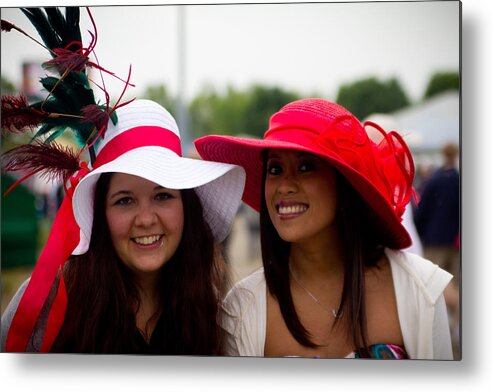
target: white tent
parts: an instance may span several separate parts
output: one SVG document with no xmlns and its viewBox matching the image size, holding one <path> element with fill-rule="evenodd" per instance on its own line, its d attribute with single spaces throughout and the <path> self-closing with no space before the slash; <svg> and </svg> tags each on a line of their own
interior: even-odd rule
<svg viewBox="0 0 493 392">
<path fill-rule="evenodd" d="M 402 132 L 409 134 L 409 143 L 411 148 L 417 152 L 432 151 L 440 150 L 445 143 L 452 142 L 459 144 L 460 126 L 460 100 L 459 92 L 455 91 L 448 91 L 408 108 L 395 112 L 394 115 L 402 127 Z"/>
<path fill-rule="evenodd" d="M 441 149 L 444 144 L 451 142 L 460 143 L 460 94 L 456 91 L 449 91 L 390 114 L 384 114 L 376 113 L 365 119 L 376 122 L 386 130 L 395 130 L 403 136 L 411 150 L 416 164 L 424 166 L 436 166 L 442 163 Z"/>
<path fill-rule="evenodd" d="M 444 144 L 448 142 L 455 142 L 459 145 L 460 123 L 460 113 L 459 92 L 455 91 L 448 91 L 406 108 L 395 112 L 390 115 L 382 114 L 373 114 L 366 119 L 375 121 L 388 130 L 393 129 L 397 131 L 404 136 L 406 141 L 413 152 L 418 153 L 433 153 L 439 151 Z"/>
</svg>

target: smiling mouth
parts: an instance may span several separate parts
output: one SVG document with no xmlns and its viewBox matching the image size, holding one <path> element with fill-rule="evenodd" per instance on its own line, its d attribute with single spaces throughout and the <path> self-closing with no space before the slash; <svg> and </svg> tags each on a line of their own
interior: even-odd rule
<svg viewBox="0 0 493 392">
<path fill-rule="evenodd" d="M 132 241 L 138 244 L 139 245 L 145 245 L 143 246 L 153 245 L 155 244 L 162 239 L 163 236 L 161 235 L 154 235 L 150 236 L 138 237 L 132 238 Z"/>
<path fill-rule="evenodd" d="M 286 205 L 288 206 L 277 205 L 276 207 L 278 214 L 282 217 L 292 217 L 297 216 L 307 211 L 308 209 L 308 205 L 304 204 L 295 204 L 293 205 Z"/>
</svg>

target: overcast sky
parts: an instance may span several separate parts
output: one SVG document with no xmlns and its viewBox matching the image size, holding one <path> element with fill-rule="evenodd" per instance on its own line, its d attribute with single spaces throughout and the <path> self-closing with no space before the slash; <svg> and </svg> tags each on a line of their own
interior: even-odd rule
<svg viewBox="0 0 493 392">
<path fill-rule="evenodd" d="M 125 78 L 132 64 L 132 81 L 138 86 L 125 96 L 139 96 L 148 85 L 165 83 L 172 95 L 182 90 L 186 99 L 190 99 L 207 84 L 222 89 L 228 84 L 238 88 L 244 88 L 254 82 L 296 90 L 303 95 L 317 95 L 334 100 L 340 84 L 371 76 L 384 79 L 397 77 L 411 100 L 420 100 L 431 74 L 436 71 L 459 70 L 459 4 L 454 1 L 431 2 L 413 2 L 293 4 L 247 4 L 167 6 L 120 6 L 91 8 L 97 26 L 98 38 L 96 53 L 102 66 Z M 47 52 L 16 32 L 2 33 L 2 74 L 17 83 L 21 79 L 20 64 L 26 60 L 41 62 L 47 59 Z M 2 9 L 2 17 L 35 34 L 26 17 L 17 9 Z M 85 47 L 89 41 L 87 30 L 94 30 L 84 9 L 81 22 Z M 113 96 L 118 96 L 123 85 L 107 76 L 105 81 Z M 179 7 L 183 13 L 184 26 L 183 45 L 179 45 Z M 179 46 L 183 49 L 181 53 L 185 66 L 181 68 Z"/>
</svg>

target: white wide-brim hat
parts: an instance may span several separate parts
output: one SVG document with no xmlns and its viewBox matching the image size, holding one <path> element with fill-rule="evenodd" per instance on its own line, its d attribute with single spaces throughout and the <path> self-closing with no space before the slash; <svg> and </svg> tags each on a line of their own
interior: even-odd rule
<svg viewBox="0 0 493 392">
<path fill-rule="evenodd" d="M 75 218 L 81 230 L 81 240 L 74 254 L 82 254 L 87 251 L 92 232 L 95 190 L 98 179 L 102 173 L 121 173 L 138 176 L 166 188 L 180 190 L 194 188 L 202 204 L 204 218 L 210 227 L 216 241 L 222 242 L 229 234 L 233 220 L 240 205 L 245 183 L 245 172 L 241 166 L 182 157 L 179 142 L 179 132 L 175 120 L 164 108 L 154 102 L 146 100 L 137 100 L 117 110 L 118 121 L 115 126 L 110 122 L 103 141 L 98 147 L 95 168 L 80 181 L 74 192 L 73 199 L 73 209 Z M 97 161 L 104 156 L 104 164 Z"/>
</svg>

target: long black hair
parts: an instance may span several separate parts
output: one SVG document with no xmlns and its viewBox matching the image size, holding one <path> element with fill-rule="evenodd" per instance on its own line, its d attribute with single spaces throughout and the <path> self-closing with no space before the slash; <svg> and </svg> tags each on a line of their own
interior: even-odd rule
<svg viewBox="0 0 493 392">
<path fill-rule="evenodd" d="M 338 213 L 336 217 L 341 239 L 344 260 L 344 280 L 339 312 L 343 311 L 341 318 L 336 318 L 333 327 L 340 322 L 344 322 L 347 329 L 348 334 L 352 339 L 356 352 L 362 356 L 366 356 L 367 338 L 365 303 L 365 281 L 364 276 L 365 268 L 375 265 L 382 257 L 384 248 L 380 243 L 378 232 L 375 228 L 375 218 L 372 213 L 359 194 L 342 174 L 336 171 L 336 184 L 339 195 Z M 312 341 L 308 332 L 301 322 L 296 312 L 290 288 L 289 260 L 290 252 L 290 243 L 283 240 L 277 232 L 269 216 L 265 199 L 266 159 L 264 154 L 264 162 L 262 184 L 262 195 L 260 215 L 261 243 L 262 258 L 267 286 L 270 293 L 278 301 L 282 315 L 288 329 L 292 335 L 301 345 L 312 348 L 320 346 Z"/>
<path fill-rule="evenodd" d="M 112 244 L 105 216 L 105 199 L 112 173 L 101 175 L 96 187 L 93 226 L 90 245 L 87 253 L 80 256 L 72 256 L 66 264 L 65 276 L 67 284 L 68 305 L 63 326 L 52 348 L 53 352 L 102 353 L 137 353 L 139 349 L 135 338 L 137 333 L 135 310 L 140 304 L 139 291 L 131 272 L 119 259 Z M 161 328 L 159 346 L 153 353 L 171 355 L 221 355 L 221 328 L 217 325 L 218 303 L 223 281 L 222 267 L 215 256 L 213 235 L 203 215 L 201 202 L 194 190 L 181 190 L 184 213 L 184 227 L 181 241 L 175 254 L 163 267 L 160 276 L 161 316 L 155 328 Z"/>
</svg>

